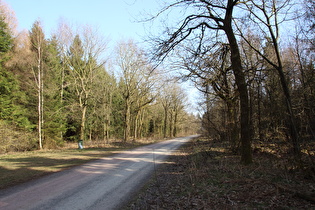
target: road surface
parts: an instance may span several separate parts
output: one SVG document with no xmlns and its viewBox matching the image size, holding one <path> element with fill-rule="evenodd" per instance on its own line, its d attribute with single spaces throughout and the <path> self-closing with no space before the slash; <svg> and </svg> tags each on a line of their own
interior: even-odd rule
<svg viewBox="0 0 315 210">
<path fill-rule="evenodd" d="M 24 209 L 41 209 L 45 210 L 50 209 L 62 210 L 91 209 L 99 209 L 103 210 L 112 209 L 118 209 L 124 206 L 148 179 L 154 170 L 155 166 L 160 163 L 176 149 L 188 141 L 194 136 L 179 138 L 158 143 L 119 153 L 109 157 L 105 157 L 95 161 L 57 173 L 11 188 L 0 191 L 0 209 L 11 210 Z"/>
</svg>

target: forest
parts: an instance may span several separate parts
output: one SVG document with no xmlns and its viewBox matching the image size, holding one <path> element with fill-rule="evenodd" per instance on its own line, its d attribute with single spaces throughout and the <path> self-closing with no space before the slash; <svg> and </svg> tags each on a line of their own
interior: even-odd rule
<svg viewBox="0 0 315 210">
<path fill-rule="evenodd" d="M 143 41 L 144 47 L 132 39 L 124 39 L 115 44 L 111 43 L 93 26 L 79 24 L 75 26 L 63 19 L 57 23 L 54 31 L 50 34 L 45 33 L 45 24 L 36 19 L 30 29 L 18 31 L 15 13 L 4 1 L 0 1 L 0 146 L 2 170 L 0 178 L 1 188 L 7 187 L 99 158 L 154 141 L 200 133 L 175 151 L 158 165 L 153 152 L 154 174 L 131 202 L 128 209 L 314 209 L 315 201 L 315 0 L 158 0 L 160 7 L 154 11 L 149 9 L 137 17 L 137 21 L 147 27 L 148 34 Z M 194 109 L 189 103 L 187 91 L 182 84 L 187 81 L 194 85 L 200 95 Z M 77 143 L 81 140 L 101 147 L 77 149 Z M 108 45 L 115 45 L 111 50 Z"/>
<path fill-rule="evenodd" d="M 12 10 L 1 0 L 0 41 L 1 62 L 0 87 L 0 152 L 23 151 L 38 149 L 48 149 L 62 147 L 66 142 L 89 141 L 102 141 L 106 143 L 110 141 L 132 142 L 145 138 L 166 138 L 195 133 L 198 128 L 197 117 L 187 111 L 187 95 L 182 86 L 175 80 L 156 69 L 145 51 L 138 46 L 133 40 L 123 40 L 115 47 L 114 52 L 108 52 L 108 43 L 102 34 L 97 33 L 97 29 L 90 26 L 82 25 L 74 27 L 62 20 L 58 25 L 55 33 L 48 35 L 44 33 L 42 23 L 36 19 L 30 31 L 17 31 L 17 21 Z"/>
<path fill-rule="evenodd" d="M 300 164 L 302 156 L 310 157 L 314 155 L 315 124 L 314 87 L 315 82 L 314 59 L 315 2 L 311 0 L 298 1 L 292 0 L 272 0 L 246 1 L 230 0 L 222 1 L 201 0 L 197 1 L 174 1 L 163 8 L 158 15 L 150 17 L 154 20 L 163 18 L 167 29 L 155 37 L 156 46 L 153 50 L 160 61 L 172 57 L 173 65 L 181 69 L 181 76 L 194 82 L 195 85 L 204 95 L 199 107 L 202 111 L 202 128 L 204 133 L 212 139 L 227 142 L 227 148 L 241 156 L 241 162 L 246 165 L 253 163 L 253 153 L 256 149 L 261 150 L 263 145 L 273 148 L 269 151 L 283 150 L 292 157 L 293 162 Z M 176 13 L 181 15 L 176 16 L 177 24 L 167 22 L 167 18 L 170 13 Z"/>
<path fill-rule="evenodd" d="M 152 24 L 163 23 L 164 30 L 152 35 L 148 41 L 152 46 L 149 51 L 142 49 L 132 40 L 121 41 L 110 58 L 105 56 L 108 42 L 90 26 L 73 28 L 64 22 L 59 23 L 56 33 L 48 36 L 44 32 L 40 21 L 35 21 L 30 31 L 17 32 L 12 12 L 2 5 L 1 10 L 2 15 L 0 32 L 1 44 L 0 123 L 1 141 L 1 152 L 58 147 L 69 141 L 85 140 L 89 141 L 119 139 L 124 142 L 133 141 L 142 138 L 164 138 L 200 132 L 211 139 L 228 142 L 227 148 L 241 156 L 241 163 L 252 164 L 253 144 L 265 143 L 287 149 L 295 161 L 301 160 L 302 154 L 313 155 L 315 132 L 315 71 L 314 58 L 315 3 L 311 0 L 296 1 L 292 0 L 265 0 L 241 2 L 237 0 L 215 0 L 175 1 L 166 4 L 155 14 L 143 17 L 143 21 Z M 190 80 L 203 95 L 198 108 L 201 114 L 197 117 L 187 111 L 187 96 L 178 81 Z M 159 65 L 165 61 L 174 72 L 165 75 Z M 201 121 L 201 131 L 197 121 Z"/>
</svg>

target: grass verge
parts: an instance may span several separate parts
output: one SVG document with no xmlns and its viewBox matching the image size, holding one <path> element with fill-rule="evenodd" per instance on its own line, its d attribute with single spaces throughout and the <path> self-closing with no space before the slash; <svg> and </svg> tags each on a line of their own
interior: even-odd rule
<svg viewBox="0 0 315 210">
<path fill-rule="evenodd" d="M 133 148 L 155 142 L 156 141 L 144 141 L 146 142 L 141 142 L 126 144 L 114 143 L 105 145 L 101 145 L 104 148 L 98 148 L 100 145 L 86 145 L 87 148 L 80 150 L 73 148 L 77 148 L 77 144 L 69 145 L 70 149 L 54 150 L 33 151 L 23 152 L 17 152 L 5 154 L 0 154 L 0 189 L 2 189 L 37 178 L 48 174 L 60 171 L 75 166 L 80 165 L 89 161 L 111 155 L 115 152 Z"/>
<path fill-rule="evenodd" d="M 290 158 L 279 153 L 274 153 L 275 149 L 270 149 L 267 145 L 263 145 L 265 149 L 254 150 L 254 164 L 247 166 L 239 164 L 240 157 L 228 151 L 222 142 L 215 142 L 205 138 L 199 138 L 192 141 L 183 147 L 170 157 L 166 163 L 161 166 L 156 170 L 156 174 L 150 183 L 138 196 L 135 200 L 128 205 L 127 209 L 315 209 L 315 171 L 310 171 L 309 168 L 292 168 L 290 162 Z"/>
</svg>

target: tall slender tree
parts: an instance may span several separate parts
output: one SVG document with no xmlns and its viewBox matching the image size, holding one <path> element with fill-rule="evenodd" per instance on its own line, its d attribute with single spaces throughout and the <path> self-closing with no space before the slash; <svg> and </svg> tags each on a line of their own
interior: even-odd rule
<svg viewBox="0 0 315 210">
<path fill-rule="evenodd" d="M 44 87 L 44 83 L 43 78 L 44 74 L 43 59 L 43 54 L 45 46 L 45 37 L 40 21 L 35 21 L 30 32 L 31 49 L 34 53 L 34 66 L 32 66 L 32 70 L 34 75 L 34 79 L 36 86 L 37 90 L 38 104 L 38 128 L 39 148 L 43 150 L 43 133 L 44 113 L 43 115 L 44 99 L 43 95 Z"/>
</svg>

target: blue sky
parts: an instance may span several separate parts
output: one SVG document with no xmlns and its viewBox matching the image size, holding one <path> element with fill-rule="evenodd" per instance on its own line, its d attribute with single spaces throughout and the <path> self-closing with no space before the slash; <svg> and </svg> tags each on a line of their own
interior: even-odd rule
<svg viewBox="0 0 315 210">
<path fill-rule="evenodd" d="M 141 19 L 143 13 L 152 13 L 158 10 L 159 6 L 157 5 L 156 0 L 3 0 L 15 11 L 19 24 L 19 30 L 25 29 L 30 30 L 33 23 L 38 19 L 41 21 L 47 37 L 57 28 L 58 21 L 62 18 L 71 23 L 80 25 L 81 24 L 87 24 L 98 27 L 103 36 L 107 37 L 114 42 L 124 38 L 131 38 L 140 41 L 141 37 L 145 36 L 146 32 L 142 23 L 137 22 L 136 19 Z"/>
</svg>

